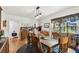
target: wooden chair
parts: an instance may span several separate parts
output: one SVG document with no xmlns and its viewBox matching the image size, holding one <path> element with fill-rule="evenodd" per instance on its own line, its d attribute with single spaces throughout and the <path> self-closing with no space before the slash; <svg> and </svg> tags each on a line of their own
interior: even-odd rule
<svg viewBox="0 0 79 59">
<path fill-rule="evenodd" d="M 39 40 L 39 38 L 37 38 L 34 34 L 32 37 L 32 41 L 33 51 L 37 53 L 42 53 L 42 48 L 41 44 Z"/>
<path fill-rule="evenodd" d="M 69 38 L 67 37 L 61 37 L 59 40 L 59 48 L 61 49 L 59 49 L 61 53 L 67 52 L 68 50 L 68 46 Z"/>
<path fill-rule="evenodd" d="M 52 32 L 53 38 L 55 39 L 59 39 L 60 36 L 59 33 L 55 32 Z"/>
<path fill-rule="evenodd" d="M 42 34 L 46 36 L 49 36 L 49 32 L 45 31 L 41 31 Z"/>
</svg>

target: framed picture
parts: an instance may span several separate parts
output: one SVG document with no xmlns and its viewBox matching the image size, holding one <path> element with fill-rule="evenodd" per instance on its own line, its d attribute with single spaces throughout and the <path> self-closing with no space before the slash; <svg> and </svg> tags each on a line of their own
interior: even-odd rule
<svg viewBox="0 0 79 59">
<path fill-rule="evenodd" d="M 49 28 L 50 24 L 51 23 L 45 23 L 44 26 L 44 28 Z"/>
</svg>

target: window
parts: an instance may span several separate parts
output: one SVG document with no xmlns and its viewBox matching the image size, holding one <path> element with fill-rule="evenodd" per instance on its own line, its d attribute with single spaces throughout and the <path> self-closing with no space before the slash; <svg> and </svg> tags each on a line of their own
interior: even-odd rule
<svg viewBox="0 0 79 59">
<path fill-rule="evenodd" d="M 75 15 L 71 15 L 63 17 L 62 17 L 55 19 L 52 20 L 53 25 L 54 24 L 53 28 L 54 32 L 63 33 L 73 33 L 71 34 L 79 33 L 79 14 L 73 14 Z"/>
</svg>

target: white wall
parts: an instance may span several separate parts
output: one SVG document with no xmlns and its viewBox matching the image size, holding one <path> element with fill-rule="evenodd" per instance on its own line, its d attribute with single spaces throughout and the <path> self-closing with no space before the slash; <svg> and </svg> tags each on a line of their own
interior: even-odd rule
<svg viewBox="0 0 79 59">
<path fill-rule="evenodd" d="M 11 34 L 13 33 L 14 30 L 18 35 L 17 36 L 19 37 L 20 28 L 20 24 L 17 22 L 13 21 L 9 21 L 9 37 L 13 37 L 12 36 Z"/>
<path fill-rule="evenodd" d="M 62 10 L 60 11 L 50 15 L 42 19 L 42 22 L 43 30 L 47 30 L 48 31 L 50 29 L 44 28 L 44 25 L 43 27 L 44 23 L 48 23 L 51 22 L 51 18 L 52 19 L 64 16 L 72 14 L 79 13 L 79 7 L 77 6 L 73 6 L 75 7 L 66 8 L 68 9 Z"/>
<path fill-rule="evenodd" d="M 7 27 L 5 28 L 2 27 L 4 26 L 1 26 L 3 30 L 4 29 L 5 33 L 6 38 L 7 37 L 11 37 L 11 33 L 15 30 L 18 34 L 19 37 L 20 27 L 24 26 L 28 26 L 26 25 L 31 26 L 35 23 L 36 23 L 36 20 L 30 19 L 26 17 L 22 17 L 13 15 L 5 14 L 6 13 L 2 12 L 2 18 L 1 16 L 3 22 L 3 20 L 7 20 Z"/>
</svg>

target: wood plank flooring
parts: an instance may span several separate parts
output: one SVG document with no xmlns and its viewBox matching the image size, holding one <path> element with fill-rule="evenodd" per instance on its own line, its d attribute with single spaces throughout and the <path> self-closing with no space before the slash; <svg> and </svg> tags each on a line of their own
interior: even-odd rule
<svg viewBox="0 0 79 59">
<path fill-rule="evenodd" d="M 21 40 L 17 38 L 13 38 L 9 39 L 9 53 L 16 53 L 17 50 L 25 44 L 27 44 L 27 39 Z"/>
</svg>

